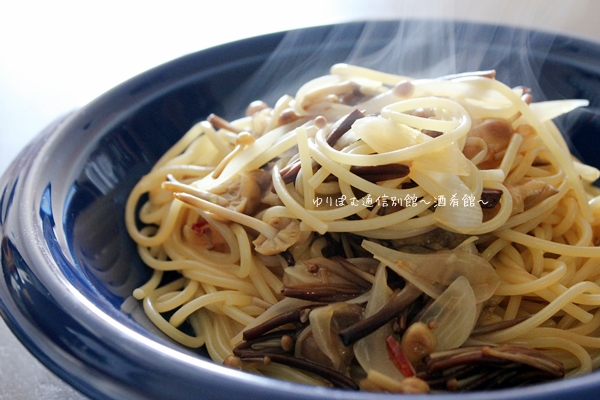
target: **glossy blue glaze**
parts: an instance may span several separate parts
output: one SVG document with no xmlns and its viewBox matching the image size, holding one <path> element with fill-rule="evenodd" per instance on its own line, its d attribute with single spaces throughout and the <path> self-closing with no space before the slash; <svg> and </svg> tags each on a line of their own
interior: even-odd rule
<svg viewBox="0 0 600 400">
<path fill-rule="evenodd" d="M 0 182 L 0 222 L 2 278 L 0 282 L 0 310 L 8 325 L 32 353 L 63 379 L 92 398 L 105 399 L 194 399 L 386 399 L 403 397 L 306 387 L 253 376 L 212 364 L 204 352 L 187 351 L 156 332 L 144 317 L 121 310 L 122 302 L 149 276 L 124 228 L 123 215 L 125 201 L 132 186 L 193 123 L 214 112 L 228 118 L 240 116 L 248 102 L 260 97 L 274 103 L 276 93 L 296 91 L 297 83 L 325 73 L 331 64 L 351 60 L 366 66 L 381 67 L 373 56 L 386 48 L 400 25 L 394 22 L 316 28 L 249 39 L 186 56 L 145 73 L 121 85 L 81 109 L 56 121 L 37 137 L 14 162 Z M 541 89 L 547 98 L 588 98 L 592 106 L 586 111 L 576 111 L 560 122 L 571 129 L 569 139 L 586 161 L 599 166 L 598 145 L 590 139 L 599 131 L 597 108 L 600 104 L 600 50 L 597 45 L 567 38 L 487 26 L 425 22 L 430 26 L 455 32 L 457 50 L 484 49 L 480 66 L 492 65 L 498 69 L 500 79 L 512 85 L 523 84 Z M 594 373 L 585 377 L 521 389 L 461 395 L 460 399 L 561 399 L 565 397 L 592 398 L 600 388 L 600 375 Z M 528 38 L 527 58 L 534 75 L 522 74 L 522 61 L 512 50 L 516 36 Z M 454 60 L 456 71 L 472 69 L 470 56 Z M 410 63 L 411 57 L 398 72 L 419 76 L 419 67 Z M 465 29 L 482 33 L 467 40 L 460 35 Z M 290 65 L 300 65 L 301 73 L 289 75 Z M 446 399 L 452 396 L 430 395 L 426 399 Z M 366 40 L 360 49 L 353 47 L 359 38 Z M 419 22 L 405 22 L 402 29 L 408 29 Z M 266 72 L 275 70 L 274 75 L 263 81 Z"/>
</svg>

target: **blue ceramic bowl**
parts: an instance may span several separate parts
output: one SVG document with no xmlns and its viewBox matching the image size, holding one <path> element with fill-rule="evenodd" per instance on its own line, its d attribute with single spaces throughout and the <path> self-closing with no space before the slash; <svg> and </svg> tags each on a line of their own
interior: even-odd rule
<svg viewBox="0 0 600 400">
<path fill-rule="evenodd" d="M 2 278 L 0 282 L 1 312 L 10 328 L 32 353 L 60 377 L 90 397 L 100 399 L 238 399 L 389 399 L 403 396 L 353 392 L 301 386 L 250 375 L 216 365 L 203 353 L 185 349 L 156 332 L 135 303 L 123 302 L 149 275 L 127 234 L 123 220 L 125 201 L 132 186 L 190 126 L 213 112 L 230 119 L 241 115 L 247 103 L 260 97 L 272 103 L 281 92 L 294 93 L 300 83 L 327 72 L 329 65 L 344 61 L 416 76 L 496 67 L 499 79 L 513 85 L 523 84 L 533 88 L 537 98 L 588 98 L 592 104 L 588 110 L 575 112 L 559 122 L 570 131 L 569 141 L 585 161 L 598 165 L 598 146 L 592 137 L 600 128 L 596 115 L 600 101 L 600 47 L 595 44 L 553 35 L 492 26 L 438 22 L 407 21 L 403 22 L 358 23 L 314 28 L 248 39 L 189 55 L 144 73 L 110 91 L 88 105 L 49 126 L 18 157 L 0 181 L 0 225 Z M 461 399 L 534 399 L 595 398 L 600 389 L 600 375 L 594 373 L 584 377 L 518 389 L 459 395 Z M 427 395 L 426 399 L 450 399 L 451 395 Z"/>
</svg>

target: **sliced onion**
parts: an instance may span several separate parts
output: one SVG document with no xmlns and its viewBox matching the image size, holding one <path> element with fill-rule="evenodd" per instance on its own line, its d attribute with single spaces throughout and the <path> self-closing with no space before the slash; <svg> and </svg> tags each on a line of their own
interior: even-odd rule
<svg viewBox="0 0 600 400">
<path fill-rule="evenodd" d="M 567 99 L 565 100 L 558 100 L 539 102 L 530 104 L 530 108 L 538 119 L 542 122 L 548 121 L 573 110 L 580 107 L 585 107 L 589 105 L 589 100 L 573 99 Z"/>
<path fill-rule="evenodd" d="M 476 323 L 477 307 L 475 296 L 467 278 L 460 276 L 434 301 L 421 317 L 420 321 L 432 327 L 432 332 L 436 339 L 435 351 L 443 351 L 459 347 L 467 340 Z"/>
<path fill-rule="evenodd" d="M 341 77 L 336 75 L 326 75 L 314 79 L 307 82 L 299 88 L 296 94 L 294 104 L 294 110 L 296 114 L 302 116 L 307 114 L 304 108 L 304 102 L 306 97 L 312 93 L 316 92 L 321 89 L 337 84 L 341 82 Z"/>
<path fill-rule="evenodd" d="M 431 138 L 415 129 L 404 124 L 400 124 L 379 116 L 375 117 L 366 117 L 356 120 L 352 126 L 354 133 L 373 149 L 380 154 L 410 147 L 431 139 Z"/>
<path fill-rule="evenodd" d="M 414 254 L 397 251 L 364 239 L 361 246 L 372 253 L 374 257 L 382 262 L 405 279 L 413 284 L 429 296 L 437 299 L 457 278 L 463 276 L 468 280 L 473 291 L 477 303 L 482 303 L 491 297 L 500 283 L 500 279 L 491 264 L 486 260 L 478 255 L 458 250 L 444 250 L 428 254 Z"/>
<path fill-rule="evenodd" d="M 325 283 L 334 284 L 347 284 L 350 282 L 334 273 L 330 273 L 327 268 L 320 269 L 319 272 L 311 272 L 306 264 L 302 263 L 299 263 L 295 265 L 284 269 L 283 284 L 293 286 L 293 285 L 316 284 L 321 284 Z M 331 260 L 323 259 L 323 263 L 332 262 Z"/>
<path fill-rule="evenodd" d="M 387 349 L 386 338 L 393 333 L 391 324 L 386 324 L 373 333 L 360 340 L 355 343 L 354 348 L 355 357 L 363 369 L 367 372 L 374 370 L 382 374 L 395 380 L 402 380 L 404 377 L 391 361 Z M 375 282 L 371 291 L 371 295 L 367 304 L 363 318 L 366 318 L 378 311 L 381 307 L 389 301 L 391 291 L 387 285 L 387 277 L 385 265 L 380 264 L 375 277 Z"/>
<path fill-rule="evenodd" d="M 333 343 L 335 339 L 331 333 L 331 321 L 334 311 L 332 304 L 327 306 L 318 308 L 310 313 L 309 318 L 314 340 L 319 348 L 332 362 L 334 368 L 338 369 L 342 363 L 341 358 L 337 351 L 337 342 Z"/>
<path fill-rule="evenodd" d="M 426 171 L 441 172 L 464 176 L 471 174 L 471 167 L 470 162 L 463 153 L 455 142 L 452 143 L 432 152 L 420 156 L 413 161 L 411 168 L 411 170 Z"/>
<path fill-rule="evenodd" d="M 288 124 L 277 127 L 262 136 L 231 159 L 217 179 L 213 178 L 212 173 L 195 181 L 193 185 L 199 189 L 208 191 L 223 184 L 240 172 L 244 170 L 249 171 L 257 168 L 265 162 L 273 158 L 273 149 L 277 150 L 276 154 L 281 154 L 297 144 L 295 128 L 302 124 L 305 120 L 299 119 Z M 317 131 L 315 127 L 313 131 Z"/>
<path fill-rule="evenodd" d="M 314 309 L 309 315 L 309 319 L 312 330 L 313 339 L 319 348 L 331 361 L 334 368 L 340 371 L 344 371 L 353 358 L 352 348 L 344 346 L 339 336 L 340 326 L 345 327 L 351 324 L 359 321 L 362 308 L 357 305 L 341 302 Z"/>
<path fill-rule="evenodd" d="M 458 176 L 450 173 L 429 171 L 420 171 L 416 169 L 411 169 L 410 177 L 421 187 L 436 199 L 438 200 L 438 204 L 434 213 L 435 220 L 447 227 L 461 233 L 468 233 L 476 229 L 481 225 L 483 218 L 483 213 L 481 208 L 478 203 L 478 197 L 481 194 L 474 194 Z M 445 199 L 445 205 L 439 204 L 439 199 Z M 455 199 L 456 203 L 452 203 Z"/>
<path fill-rule="evenodd" d="M 573 163 L 576 171 L 583 179 L 589 182 L 593 182 L 600 178 L 600 171 L 596 168 L 592 166 L 581 163 L 575 160 Z"/>
</svg>

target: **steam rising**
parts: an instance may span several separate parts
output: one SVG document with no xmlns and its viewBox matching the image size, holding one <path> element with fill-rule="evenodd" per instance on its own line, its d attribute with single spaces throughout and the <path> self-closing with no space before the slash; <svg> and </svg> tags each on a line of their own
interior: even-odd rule
<svg viewBox="0 0 600 400">
<path fill-rule="evenodd" d="M 434 78 L 445 75 L 471 71 L 496 69 L 497 79 L 511 86 L 522 85 L 531 88 L 535 101 L 568 98 L 589 98 L 592 107 L 576 114 L 583 114 L 595 125 L 599 125 L 593 97 L 600 101 L 596 92 L 591 95 L 585 84 L 578 82 L 565 82 L 569 60 L 563 53 L 568 52 L 572 39 L 555 34 L 505 26 L 445 21 L 419 20 L 406 20 L 349 24 L 288 32 L 270 57 L 233 97 L 232 103 L 234 110 L 243 110 L 250 101 L 260 98 L 272 105 L 283 94 L 293 95 L 303 83 L 318 76 L 327 74 L 331 65 L 343 62 L 416 78 Z M 557 122 L 562 132 L 570 132 L 572 126 L 581 124 L 572 115 Z M 561 52 L 561 59 L 557 61 L 551 57 L 557 51 Z M 599 157 L 586 161 L 593 164 Z M 576 155 L 581 154 L 574 148 Z"/>
<path fill-rule="evenodd" d="M 433 78 L 449 74 L 480 70 L 496 69 L 500 80 L 515 85 L 525 84 L 533 89 L 535 93 L 539 92 L 537 85 L 541 65 L 554 41 L 554 36 L 546 33 L 539 33 L 516 28 L 457 22 L 408 20 L 404 21 L 370 22 L 362 24 L 346 24 L 324 28 L 318 28 L 309 33 L 301 30 L 288 32 L 274 53 L 253 77 L 244 90 L 262 88 L 263 98 L 277 96 L 284 92 L 293 95 L 300 85 L 310 79 L 327 73 L 332 64 L 343 62 L 416 78 Z M 265 85 L 270 93 L 264 95 Z"/>
</svg>

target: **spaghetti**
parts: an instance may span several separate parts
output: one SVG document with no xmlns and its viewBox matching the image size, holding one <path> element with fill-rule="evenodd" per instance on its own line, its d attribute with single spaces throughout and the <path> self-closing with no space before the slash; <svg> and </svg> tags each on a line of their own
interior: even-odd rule
<svg viewBox="0 0 600 400">
<path fill-rule="evenodd" d="M 134 291 L 152 322 L 171 338 L 190 348 L 206 347 L 213 361 L 255 373 L 307 384 L 369 390 L 411 392 L 479 390 L 528 384 L 592 372 L 600 363 L 600 202 L 591 184 L 600 172 L 574 159 L 551 119 L 588 103 L 577 99 L 532 104 L 529 90 L 505 86 L 489 71 L 418 80 L 344 64 L 332 66 L 330 74 L 304 84 L 294 97 L 285 95 L 272 107 L 258 101 L 249 106 L 245 117 L 231 122 L 214 115 L 192 127 L 135 186 L 126 204 L 126 224 L 144 262 L 154 271 L 148 282 Z"/>
</svg>

